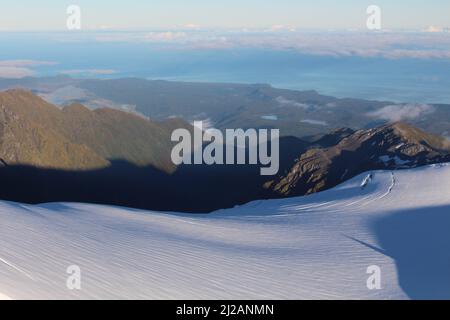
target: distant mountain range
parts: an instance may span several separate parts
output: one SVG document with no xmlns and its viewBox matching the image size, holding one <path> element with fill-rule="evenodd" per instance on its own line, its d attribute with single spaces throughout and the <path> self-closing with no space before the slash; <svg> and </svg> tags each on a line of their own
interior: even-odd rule
<svg viewBox="0 0 450 320">
<path fill-rule="evenodd" d="M 328 189 L 363 172 L 378 169 L 399 169 L 450 161 L 450 147 L 446 138 L 428 133 L 405 123 L 396 123 L 371 129 L 340 128 L 324 134 L 311 135 L 306 139 L 286 135 L 280 139 L 280 170 L 278 176 L 270 177 L 261 176 L 258 165 L 188 165 L 174 166 L 169 158 L 173 144 L 169 138 L 173 129 L 182 127 L 192 129 L 191 125 L 185 120 L 174 118 L 159 121 L 149 119 L 135 113 L 108 108 L 100 108 L 93 110 L 75 102 L 61 108 L 49 103 L 31 92 L 20 89 L 12 89 L 0 93 L 0 177 L 2 184 L 0 191 L 0 199 L 32 203 L 67 201 L 102 203 L 157 210 L 193 212 L 209 212 L 216 209 L 231 207 L 257 199 L 277 198 L 308 194 Z M 268 90 L 276 90 L 262 86 Z"/>
<path fill-rule="evenodd" d="M 279 89 L 263 84 L 196 83 L 149 80 L 134 78 L 104 80 L 94 79 L 75 79 L 65 76 L 44 78 L 0 79 L 0 89 L 4 89 L 21 87 L 31 90 L 49 102 L 60 106 L 75 103 L 81 103 L 92 109 L 108 107 L 142 115 L 157 120 L 179 117 L 189 122 L 200 120 L 219 129 L 234 128 L 280 128 L 281 136 L 293 136 L 308 140 L 317 135 L 324 134 L 339 128 L 366 129 L 394 122 L 402 121 L 434 134 L 450 136 L 450 105 L 422 104 L 411 101 L 400 103 L 347 98 L 340 99 L 319 94 L 315 91 L 302 91 Z"/>
</svg>

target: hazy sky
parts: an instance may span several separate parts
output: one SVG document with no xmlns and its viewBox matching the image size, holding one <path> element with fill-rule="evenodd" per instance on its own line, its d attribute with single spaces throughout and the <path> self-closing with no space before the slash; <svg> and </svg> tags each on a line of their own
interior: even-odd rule
<svg viewBox="0 0 450 320">
<path fill-rule="evenodd" d="M 0 12 L 0 30 L 63 30 L 66 24 L 66 8 L 72 4 L 80 5 L 82 12 L 82 28 L 87 29 L 106 28 L 121 29 L 172 28 L 190 25 L 205 28 L 265 28 L 277 25 L 283 25 L 296 28 L 331 29 L 361 29 L 365 27 L 366 15 L 366 8 L 374 3 L 382 8 L 383 27 L 391 29 L 403 28 L 410 29 L 421 29 L 430 26 L 450 27 L 450 0 L 339 0 L 315 0 L 311 1 L 295 0 L 136 0 L 119 1 L 103 0 L 73 0 L 69 1 L 59 0 L 21 0 L 19 1 L 2 1 Z"/>
</svg>

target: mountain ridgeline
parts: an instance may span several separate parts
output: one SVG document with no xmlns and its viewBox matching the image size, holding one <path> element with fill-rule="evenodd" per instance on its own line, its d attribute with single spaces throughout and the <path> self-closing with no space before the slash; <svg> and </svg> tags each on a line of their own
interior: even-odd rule
<svg viewBox="0 0 450 320">
<path fill-rule="evenodd" d="M 140 115 L 107 108 L 92 110 L 76 102 L 60 108 L 47 102 L 29 91 L 15 89 L 0 92 L 0 176 L 2 183 L 0 190 L 0 199 L 31 203 L 53 202 L 58 201 L 100 203 L 156 210 L 192 212 L 201 213 L 234 206 L 258 199 L 278 198 L 308 194 L 328 189 L 365 171 L 380 169 L 399 169 L 450 161 L 450 150 L 448 141 L 443 137 L 432 135 L 404 123 L 395 123 L 375 128 L 355 131 L 347 128 L 337 129 L 329 133 L 312 137 L 307 141 L 291 136 L 285 136 L 280 138 L 280 170 L 278 176 L 261 176 L 259 165 L 174 165 L 170 158 L 173 143 L 170 138 L 172 131 L 177 128 L 193 129 L 190 124 L 181 119 L 169 119 L 162 121 L 154 121 Z"/>
<path fill-rule="evenodd" d="M 372 129 L 355 131 L 347 129 L 340 129 L 317 140 L 316 144 L 304 153 L 300 155 L 288 172 L 274 180 L 266 183 L 265 187 L 283 196 L 292 196 L 309 194 L 331 188 L 363 172 L 373 170 L 390 170 L 415 167 L 428 164 L 446 162 L 450 161 L 450 143 L 446 138 L 428 134 L 421 130 L 402 123 L 396 123 Z"/>
<path fill-rule="evenodd" d="M 0 93 L 0 157 L 4 163 L 28 165 L 45 168 L 76 170 L 83 170 L 103 168 L 109 166 L 112 160 L 124 160 L 138 166 L 153 166 L 169 173 L 175 169 L 170 159 L 170 153 L 172 146 L 170 138 L 171 132 L 176 128 L 189 128 L 190 124 L 178 119 L 172 119 L 161 122 L 152 121 L 137 115 L 107 108 L 91 110 L 80 104 L 73 104 L 60 108 L 48 103 L 30 92 L 22 90 L 10 90 Z"/>
</svg>

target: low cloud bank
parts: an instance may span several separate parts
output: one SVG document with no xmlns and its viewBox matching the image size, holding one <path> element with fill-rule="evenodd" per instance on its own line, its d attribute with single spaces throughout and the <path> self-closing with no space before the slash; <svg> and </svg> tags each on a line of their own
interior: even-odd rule
<svg viewBox="0 0 450 320">
<path fill-rule="evenodd" d="M 376 111 L 366 114 L 370 117 L 388 121 L 391 122 L 395 122 L 407 120 L 414 120 L 420 117 L 434 112 L 436 110 L 433 106 L 426 104 L 401 104 L 397 105 L 389 105 L 382 108 Z"/>
<path fill-rule="evenodd" d="M 9 78 L 16 79 L 34 75 L 35 73 L 33 69 L 34 67 L 53 65 L 58 64 L 55 62 L 48 61 L 30 60 L 0 60 L 0 78 Z"/>
<path fill-rule="evenodd" d="M 450 59 L 450 37 L 448 32 L 439 32 L 435 27 L 421 32 L 405 32 L 383 31 L 378 32 L 358 31 L 309 32 L 275 26 L 268 30 L 205 30 L 189 29 L 145 32 L 95 33 L 91 35 L 95 41 L 104 42 L 145 42 L 164 45 L 171 48 L 208 49 L 254 48 L 280 50 L 294 50 L 304 54 L 321 55 L 340 57 L 345 56 L 374 57 L 381 57 L 391 59 L 407 58 L 426 59 Z"/>
</svg>

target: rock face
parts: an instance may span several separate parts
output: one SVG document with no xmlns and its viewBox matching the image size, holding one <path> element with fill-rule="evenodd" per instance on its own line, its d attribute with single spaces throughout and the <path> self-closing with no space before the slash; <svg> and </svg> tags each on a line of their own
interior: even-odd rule
<svg viewBox="0 0 450 320">
<path fill-rule="evenodd" d="M 172 146 L 170 139 L 170 135 L 173 129 L 182 127 L 187 129 L 190 125 L 181 120 L 173 119 L 162 122 L 153 121 L 136 115 L 107 108 L 103 109 L 91 110 L 80 104 L 72 104 L 61 109 L 47 102 L 28 91 L 16 89 L 0 92 L 0 158 L 7 164 L 22 164 L 45 168 L 79 170 L 101 168 L 108 166 L 111 160 L 120 159 L 139 166 L 151 166 L 167 172 L 174 170 L 174 166 L 170 160 L 170 153 Z"/>
<path fill-rule="evenodd" d="M 335 132 L 337 136 L 344 134 L 342 139 L 334 145 L 329 146 L 333 138 L 333 134 L 325 136 L 323 140 L 318 140 L 318 146 L 312 148 L 301 154 L 286 174 L 265 184 L 265 188 L 274 192 L 280 196 L 292 196 L 308 194 L 328 189 L 363 172 L 378 169 L 397 169 L 414 167 L 426 164 L 450 161 L 450 150 L 448 141 L 444 138 L 428 134 L 418 129 L 402 123 L 396 123 L 375 129 L 361 130 L 352 133 L 347 130 L 339 130 Z"/>
</svg>

